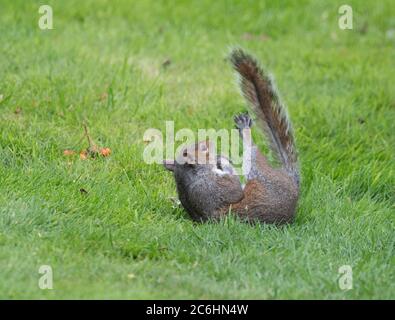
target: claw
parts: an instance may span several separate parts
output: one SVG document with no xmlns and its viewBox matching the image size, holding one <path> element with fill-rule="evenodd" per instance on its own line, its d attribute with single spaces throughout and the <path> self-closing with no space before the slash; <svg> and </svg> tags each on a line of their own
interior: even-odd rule
<svg viewBox="0 0 395 320">
<path fill-rule="evenodd" d="M 236 128 L 240 130 L 247 128 L 250 128 L 252 125 L 252 120 L 249 115 L 248 112 L 244 112 L 239 114 L 234 117 L 234 121 L 236 125 Z"/>
</svg>

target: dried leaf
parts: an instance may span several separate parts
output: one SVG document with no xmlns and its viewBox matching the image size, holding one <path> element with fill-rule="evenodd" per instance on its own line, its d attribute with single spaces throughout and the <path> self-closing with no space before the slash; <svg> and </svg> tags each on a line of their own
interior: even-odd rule
<svg viewBox="0 0 395 320">
<path fill-rule="evenodd" d="M 86 160 L 88 158 L 88 154 L 87 150 L 82 150 L 80 153 L 80 159 L 82 160 Z"/>
<path fill-rule="evenodd" d="M 100 94 L 99 99 L 101 101 L 106 101 L 108 98 L 108 93 L 106 92 L 102 92 L 104 93 Z"/>
<path fill-rule="evenodd" d="M 100 154 L 104 157 L 106 157 L 110 155 L 112 151 L 111 150 L 110 148 L 104 147 L 106 148 L 101 148 L 100 150 Z"/>
<path fill-rule="evenodd" d="M 66 149 L 63 151 L 63 155 L 66 156 L 71 156 L 75 154 L 75 151 L 73 150 Z"/>
</svg>

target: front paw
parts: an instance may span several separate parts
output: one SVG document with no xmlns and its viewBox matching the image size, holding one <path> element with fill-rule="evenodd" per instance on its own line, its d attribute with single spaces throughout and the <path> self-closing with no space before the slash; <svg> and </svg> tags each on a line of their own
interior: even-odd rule
<svg viewBox="0 0 395 320">
<path fill-rule="evenodd" d="M 244 112 L 246 113 L 241 113 L 237 115 L 234 117 L 234 121 L 236 125 L 236 128 L 240 130 L 240 131 L 244 129 L 249 128 L 252 126 L 252 120 L 249 115 L 248 112 Z"/>
</svg>

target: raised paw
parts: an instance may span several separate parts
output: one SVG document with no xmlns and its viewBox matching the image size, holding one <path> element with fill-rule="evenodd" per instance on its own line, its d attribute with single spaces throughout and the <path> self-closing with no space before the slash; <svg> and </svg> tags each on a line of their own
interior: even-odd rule
<svg viewBox="0 0 395 320">
<path fill-rule="evenodd" d="M 236 125 L 236 128 L 240 130 L 240 131 L 244 129 L 249 128 L 252 126 L 252 120 L 249 115 L 248 112 L 244 112 L 246 113 L 241 113 L 237 115 L 234 117 L 234 121 Z"/>
</svg>

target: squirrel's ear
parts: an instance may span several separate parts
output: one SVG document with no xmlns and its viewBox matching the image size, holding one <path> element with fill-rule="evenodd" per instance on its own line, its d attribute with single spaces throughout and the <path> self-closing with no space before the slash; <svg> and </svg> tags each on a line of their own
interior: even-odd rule
<svg viewBox="0 0 395 320">
<path fill-rule="evenodd" d="M 170 171 L 174 171 L 175 167 L 175 165 L 174 160 L 164 160 L 163 163 L 164 167 L 168 170 Z"/>
</svg>

